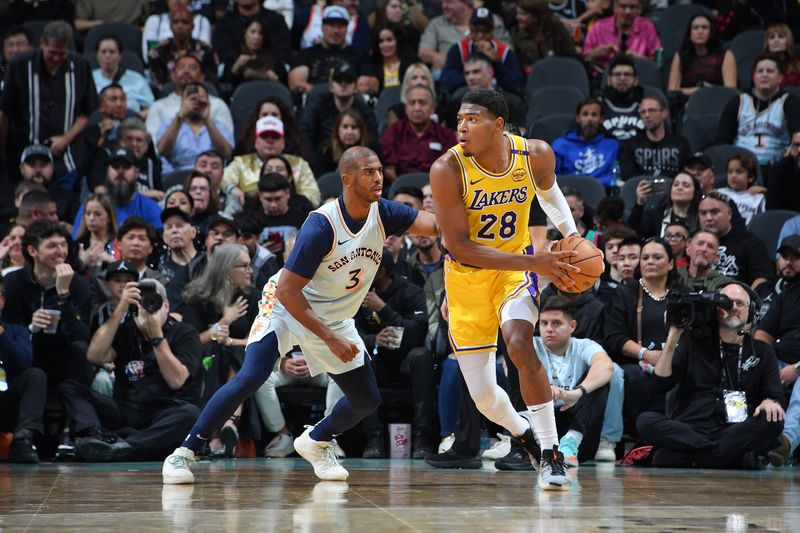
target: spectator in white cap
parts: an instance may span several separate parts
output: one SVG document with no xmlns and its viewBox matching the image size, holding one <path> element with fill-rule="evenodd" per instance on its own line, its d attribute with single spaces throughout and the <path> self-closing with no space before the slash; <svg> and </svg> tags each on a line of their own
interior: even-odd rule
<svg viewBox="0 0 800 533">
<path fill-rule="evenodd" d="M 319 93 L 308 98 L 300 123 L 301 132 L 307 146 L 318 146 L 330 137 L 334 123 L 339 114 L 348 109 L 355 109 L 362 117 L 372 138 L 377 138 L 377 123 L 373 110 L 360 98 L 356 97 L 356 71 L 349 65 L 345 63 L 337 66 L 332 71 L 328 82 L 329 86 L 329 92 Z"/>
<path fill-rule="evenodd" d="M 329 6 L 322 2 L 314 2 L 307 6 L 297 13 L 293 27 L 294 39 L 299 38 L 299 49 L 309 48 L 321 42 L 322 38 L 322 25 L 327 15 L 343 13 L 347 18 L 346 36 L 345 38 L 346 44 L 351 45 L 361 53 L 365 55 L 369 53 L 370 27 L 366 17 L 358 11 L 358 0 L 334 0 Z M 328 10 L 332 7 L 338 8 L 335 10 Z"/>
<path fill-rule="evenodd" d="M 320 201 L 320 192 L 314 175 L 308 162 L 300 156 L 284 153 L 285 147 L 284 126 L 282 121 L 276 117 L 267 115 L 259 119 L 256 123 L 255 130 L 254 153 L 234 157 L 233 161 L 227 166 L 223 174 L 222 187 L 224 189 L 231 185 L 237 186 L 249 196 L 254 196 L 257 192 L 257 187 L 262 168 L 269 158 L 278 155 L 283 156 L 290 164 L 292 168 L 292 173 L 291 177 L 296 193 L 304 196 L 309 199 L 313 206 L 318 206 Z"/>
<path fill-rule="evenodd" d="M 328 82 L 331 71 L 343 64 L 347 64 L 353 69 L 357 76 L 367 57 L 346 43 L 347 28 L 350 18 L 346 9 L 337 5 L 331 5 L 324 8 L 321 24 L 322 37 L 320 42 L 299 52 L 295 57 L 288 79 L 290 90 L 297 92 L 308 93 L 315 84 Z"/>
</svg>

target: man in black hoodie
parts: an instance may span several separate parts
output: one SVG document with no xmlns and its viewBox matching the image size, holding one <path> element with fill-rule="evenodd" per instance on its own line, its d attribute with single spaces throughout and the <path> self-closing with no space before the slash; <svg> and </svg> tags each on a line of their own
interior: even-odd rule
<svg viewBox="0 0 800 533">
<path fill-rule="evenodd" d="M 603 127 L 607 133 L 621 142 L 632 138 L 639 132 L 644 130 L 644 124 L 639 115 L 639 106 L 644 94 L 643 90 L 639 83 L 635 65 L 631 57 L 623 55 L 615 57 L 609 64 L 607 84 L 603 90 L 600 100 L 603 104 Z"/>
<path fill-rule="evenodd" d="M 28 262 L 28 266 L 7 275 L 4 280 L 7 305 L 2 316 L 7 323 L 27 326 L 32 335 L 33 366 L 43 369 L 51 386 L 55 386 L 67 378 L 89 384 L 94 370 L 85 358 L 90 332 L 90 284 L 81 276 L 76 274 L 67 262 L 69 234 L 59 223 L 51 220 L 41 219 L 30 224 L 23 239 L 23 252 Z"/>
<path fill-rule="evenodd" d="M 432 450 L 428 442 L 435 420 L 434 408 L 435 378 L 433 354 L 424 348 L 428 325 L 428 316 L 425 294 L 420 287 L 398 276 L 393 275 L 394 261 L 391 253 L 385 249 L 372 287 L 355 318 L 355 325 L 365 344 L 367 350 L 371 355 L 379 385 L 385 386 L 399 381 L 411 385 L 413 400 L 413 430 L 412 449 L 415 457 L 422 458 L 425 452 Z M 368 440 L 363 456 L 367 458 L 385 457 L 385 435 L 376 410 L 363 421 Z M 397 327 L 403 328 L 402 332 L 398 332 Z"/>
<path fill-rule="evenodd" d="M 719 241 L 718 258 L 713 268 L 724 275 L 729 276 L 747 284 L 754 289 L 763 283 L 774 277 L 774 266 L 765 245 L 756 235 L 745 229 L 735 227 L 732 223 L 732 211 L 727 197 L 719 192 L 713 191 L 705 195 L 698 208 L 699 223 L 702 230 L 717 234 Z"/>
<path fill-rule="evenodd" d="M 716 306 L 712 327 L 686 331 L 682 328 L 670 327 L 665 346 L 655 366 L 655 385 L 664 392 L 678 385 L 673 406 L 668 413 L 646 412 L 637 417 L 636 425 L 640 436 L 657 448 L 652 460 L 655 466 L 683 468 L 754 468 L 752 453 L 765 454 L 774 447 L 781 432 L 785 415 L 780 403 L 783 399 L 775 353 L 766 343 L 752 339 L 750 331 L 755 317 L 755 294 L 744 285 L 734 281 L 718 291 L 730 299 L 732 306 L 727 310 Z"/>
<path fill-rule="evenodd" d="M 217 22 L 213 37 L 214 46 L 222 63 L 228 64 L 238 57 L 240 50 L 240 41 L 250 23 L 254 20 L 260 20 L 264 36 L 271 44 L 270 50 L 277 63 L 288 63 L 291 56 L 291 35 L 283 17 L 274 11 L 261 7 L 259 0 L 236 0 L 233 11 Z"/>
</svg>

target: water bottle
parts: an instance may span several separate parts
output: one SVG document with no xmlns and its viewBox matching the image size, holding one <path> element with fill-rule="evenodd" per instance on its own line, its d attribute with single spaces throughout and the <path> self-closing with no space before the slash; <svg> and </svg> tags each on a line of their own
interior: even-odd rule
<svg viewBox="0 0 800 533">
<path fill-rule="evenodd" d="M 660 69 L 663 65 L 663 59 L 664 49 L 661 47 L 659 47 L 655 49 L 654 54 L 654 61 Z"/>
<path fill-rule="evenodd" d="M 482 455 L 484 451 L 490 448 L 490 442 L 489 433 L 487 429 L 482 429 L 480 436 L 480 454 Z"/>
</svg>

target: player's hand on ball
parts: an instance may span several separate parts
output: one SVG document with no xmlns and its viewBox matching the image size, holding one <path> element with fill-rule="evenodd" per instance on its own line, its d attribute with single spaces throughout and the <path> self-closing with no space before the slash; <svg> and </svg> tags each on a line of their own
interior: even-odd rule
<svg viewBox="0 0 800 533">
<path fill-rule="evenodd" d="M 334 355 L 343 362 L 347 363 L 355 359 L 359 352 L 359 349 L 357 345 L 344 337 L 338 335 L 334 335 L 333 338 L 326 342 L 327 345 Z"/>
<path fill-rule="evenodd" d="M 578 252 L 572 251 L 562 251 L 556 252 L 540 251 L 531 256 L 533 265 L 530 270 L 539 275 L 546 276 L 560 289 L 572 287 L 576 283 L 569 277 L 569 273 L 580 273 L 580 268 L 569 264 L 563 260 L 572 256 L 576 256 Z"/>
</svg>

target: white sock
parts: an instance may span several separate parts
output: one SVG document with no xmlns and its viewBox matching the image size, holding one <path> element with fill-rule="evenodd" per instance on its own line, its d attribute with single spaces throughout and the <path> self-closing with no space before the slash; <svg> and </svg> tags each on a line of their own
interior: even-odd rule
<svg viewBox="0 0 800 533">
<path fill-rule="evenodd" d="M 528 422 L 516 412 L 507 394 L 496 382 L 495 356 L 494 352 L 482 352 L 457 356 L 457 360 L 470 394 L 480 412 L 491 421 L 507 429 L 515 436 L 522 435 L 529 427 Z"/>
<path fill-rule="evenodd" d="M 575 430 L 569 430 L 565 436 L 566 437 L 572 437 L 576 443 L 576 447 L 580 447 L 582 441 L 583 435 L 583 434 Z"/>
<path fill-rule="evenodd" d="M 541 404 L 527 406 L 532 418 L 534 431 L 539 441 L 542 450 L 551 449 L 558 444 L 558 436 L 556 423 L 554 413 L 554 405 L 552 400 L 545 403 Z"/>
</svg>

